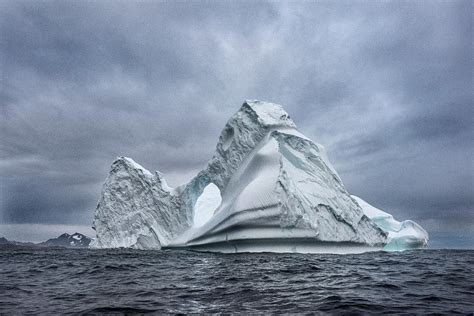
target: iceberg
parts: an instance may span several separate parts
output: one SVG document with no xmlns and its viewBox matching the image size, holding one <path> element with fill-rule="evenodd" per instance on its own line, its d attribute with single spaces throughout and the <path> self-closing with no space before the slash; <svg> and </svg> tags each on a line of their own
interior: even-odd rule
<svg viewBox="0 0 474 316">
<path fill-rule="evenodd" d="M 214 155 L 205 168 L 201 171 L 187 184 L 174 188 L 168 186 L 162 174 L 157 171 L 153 174 L 129 158 L 119 157 L 114 162 L 103 187 L 101 196 L 94 215 L 94 227 L 97 236 L 91 244 L 92 248 L 108 248 L 127 247 L 141 249 L 181 248 L 205 251 L 228 252 L 256 252 L 349 253 L 382 250 L 401 250 L 426 246 L 427 234 L 420 226 L 411 221 L 397 222 L 389 214 L 379 211 L 388 216 L 374 215 L 374 208 L 348 193 L 336 171 L 329 161 L 323 146 L 312 141 L 297 130 L 296 125 L 280 105 L 272 103 L 253 100 L 245 102 L 226 124 L 219 138 Z"/>
</svg>

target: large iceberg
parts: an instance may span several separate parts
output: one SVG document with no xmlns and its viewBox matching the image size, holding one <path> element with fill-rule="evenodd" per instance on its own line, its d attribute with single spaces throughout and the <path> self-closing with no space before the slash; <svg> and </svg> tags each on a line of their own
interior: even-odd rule
<svg viewBox="0 0 474 316">
<path fill-rule="evenodd" d="M 315 143 L 299 132 L 294 123 L 280 105 L 258 101 L 246 101 L 237 113 L 230 118 L 220 136 L 215 153 L 205 169 L 200 172 L 187 184 L 174 188 L 169 187 L 159 171 L 153 174 L 129 158 L 119 157 L 112 165 L 109 175 L 104 184 L 101 197 L 95 211 L 94 222 L 96 237 L 91 246 L 97 248 L 128 247 L 142 249 L 183 248 L 206 251 L 229 252 L 260 252 L 264 251 L 317 253 L 321 252 L 344 253 L 377 250 L 400 250 L 424 247 L 427 242 L 427 234 L 420 226 L 411 221 L 397 222 L 388 214 L 372 207 L 362 200 L 349 194 L 336 171 L 330 163 L 323 147 Z"/>
</svg>

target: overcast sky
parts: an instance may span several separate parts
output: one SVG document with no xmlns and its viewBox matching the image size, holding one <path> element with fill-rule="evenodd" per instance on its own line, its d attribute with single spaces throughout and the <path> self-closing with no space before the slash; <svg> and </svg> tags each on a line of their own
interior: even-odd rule
<svg viewBox="0 0 474 316">
<path fill-rule="evenodd" d="M 326 147 L 330 158 L 350 192 L 391 213 L 398 219 L 413 219 L 429 231 L 433 246 L 474 246 L 473 47 L 472 1 L 302 1 L 298 2 L 212 1 L 179 2 L 139 1 L 10 1 L 0 0 L 0 236 L 20 240 L 39 240 L 77 230 L 92 234 L 89 228 L 102 185 L 115 156 L 127 155 L 150 170 L 161 170 L 172 185 L 182 184 L 196 174 L 212 156 L 221 129 L 245 99 L 260 99 L 282 104 L 304 134 Z"/>
</svg>

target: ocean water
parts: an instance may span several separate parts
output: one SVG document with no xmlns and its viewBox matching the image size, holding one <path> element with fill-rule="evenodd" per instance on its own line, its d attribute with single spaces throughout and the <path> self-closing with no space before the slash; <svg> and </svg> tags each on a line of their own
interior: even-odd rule
<svg viewBox="0 0 474 316">
<path fill-rule="evenodd" d="M 170 250 L 162 251 L 110 250 L 15 249 L 11 250 L 0 250 L 0 314 L 21 313 L 49 314 L 68 313 L 210 313 L 225 312 L 258 313 L 273 312 L 294 313 L 315 312 L 377 314 L 382 312 L 403 313 L 474 313 L 474 251 L 436 250 L 422 250 L 397 253 L 378 252 L 354 255 L 256 254 L 217 254 Z"/>
</svg>

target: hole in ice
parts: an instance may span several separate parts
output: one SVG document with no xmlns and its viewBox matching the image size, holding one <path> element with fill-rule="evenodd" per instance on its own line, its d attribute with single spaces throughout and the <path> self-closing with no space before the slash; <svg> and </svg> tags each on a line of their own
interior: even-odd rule
<svg viewBox="0 0 474 316">
<path fill-rule="evenodd" d="M 234 131 L 232 127 L 228 127 L 224 130 L 223 137 L 222 135 L 223 139 L 222 146 L 224 150 L 227 150 L 230 146 L 232 142 L 234 134 Z"/>
<path fill-rule="evenodd" d="M 222 199 L 220 189 L 213 183 L 209 183 L 204 189 L 202 193 L 197 200 L 195 204 L 194 211 L 194 227 L 198 227 L 202 226 L 213 216 L 214 212 L 220 204 Z"/>
</svg>

